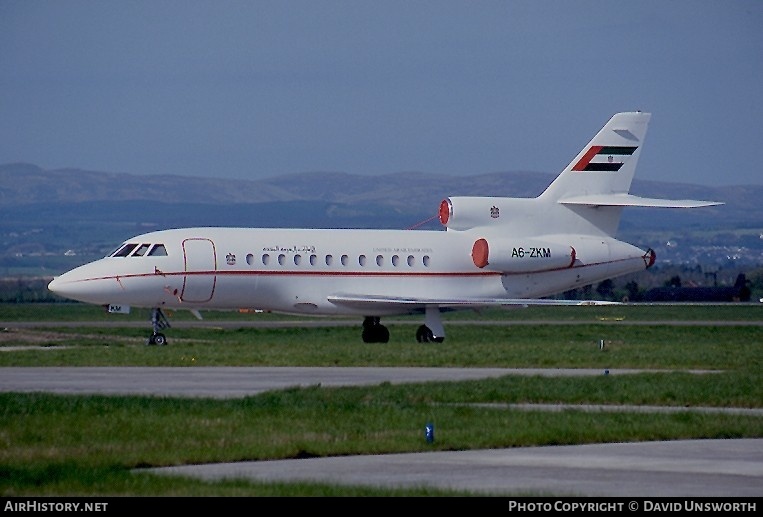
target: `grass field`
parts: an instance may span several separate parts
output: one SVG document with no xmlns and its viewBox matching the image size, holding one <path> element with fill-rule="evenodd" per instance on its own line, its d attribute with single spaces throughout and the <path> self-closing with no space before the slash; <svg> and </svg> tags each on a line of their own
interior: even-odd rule
<svg viewBox="0 0 763 517">
<path fill-rule="evenodd" d="M 446 314 L 447 338 L 444 343 L 418 344 L 412 337 L 419 318 L 388 318 L 392 338 L 388 344 L 362 344 L 359 323 L 337 318 L 337 326 L 316 328 L 300 326 L 301 319 L 268 314 L 208 313 L 203 327 L 188 328 L 179 324 L 194 318 L 181 312 L 171 316 L 179 325 L 168 330 L 169 346 L 145 346 L 149 314 L 105 315 L 99 309 L 79 304 L 49 305 L 0 305 L 0 320 L 7 326 L 0 334 L 0 366 L 391 366 L 579 368 L 647 368 L 665 371 L 632 375 L 561 378 L 511 376 L 479 381 L 342 388 L 314 387 L 279 391 L 233 400 L 116 396 L 68 396 L 15 393 L 0 393 L 0 494 L 7 496 L 187 496 L 466 495 L 432 490 L 380 490 L 308 484 L 271 484 L 236 481 L 206 483 L 199 480 L 131 473 L 135 467 L 341 455 L 674 439 L 763 437 L 763 417 L 702 413 L 607 413 L 526 411 L 473 405 L 477 403 L 550 403 L 763 408 L 763 305 L 564 307 Z M 79 326 L 20 328 L 11 323 L 38 319 L 83 323 Z M 436 421 L 439 437 L 433 445 L 424 442 L 422 431 L 425 421 Z M 243 326 L 253 321 L 290 321 L 292 328 L 268 328 Z M 242 322 L 242 326 L 216 326 L 215 321 Z M 690 374 L 687 370 L 711 370 L 716 373 Z M 107 326 L 112 321 L 123 321 L 125 326 Z"/>
</svg>

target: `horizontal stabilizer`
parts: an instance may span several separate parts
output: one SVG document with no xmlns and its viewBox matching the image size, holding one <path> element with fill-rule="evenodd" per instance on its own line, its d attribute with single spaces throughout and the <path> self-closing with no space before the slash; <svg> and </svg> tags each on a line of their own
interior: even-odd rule
<svg viewBox="0 0 763 517">
<path fill-rule="evenodd" d="M 674 208 L 692 208 L 723 205 L 723 202 L 692 200 L 677 200 L 653 198 L 646 198 L 624 193 L 618 193 L 616 194 L 597 194 L 578 196 L 560 199 L 558 203 L 568 205 L 605 206 L 657 207 Z"/>
</svg>

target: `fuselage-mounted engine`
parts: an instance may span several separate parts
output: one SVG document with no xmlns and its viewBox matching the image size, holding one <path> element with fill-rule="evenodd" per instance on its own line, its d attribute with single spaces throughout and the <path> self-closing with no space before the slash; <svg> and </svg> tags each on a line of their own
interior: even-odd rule
<svg viewBox="0 0 763 517">
<path fill-rule="evenodd" d="M 510 273 L 524 273 L 557 270 L 571 268 L 575 264 L 576 254 L 574 247 L 568 245 L 528 238 L 521 238 L 516 242 L 512 242 L 508 239 L 494 239 L 478 238 L 472 246 L 471 256 L 475 266 L 479 268 Z"/>
</svg>

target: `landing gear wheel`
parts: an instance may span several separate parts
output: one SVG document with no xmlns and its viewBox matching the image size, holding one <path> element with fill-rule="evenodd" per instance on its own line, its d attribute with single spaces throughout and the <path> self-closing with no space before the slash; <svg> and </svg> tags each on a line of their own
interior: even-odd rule
<svg viewBox="0 0 763 517">
<path fill-rule="evenodd" d="M 426 325 L 422 325 L 417 328 L 416 334 L 416 338 L 417 342 L 421 343 L 434 342 L 441 343 L 444 341 L 444 337 L 435 337 L 430 329 Z"/>
<path fill-rule="evenodd" d="M 390 335 L 388 330 L 386 326 L 382 325 L 378 325 L 376 331 L 377 331 L 376 342 L 381 343 L 388 343 Z"/>
<path fill-rule="evenodd" d="M 416 342 L 423 343 L 430 342 L 434 337 L 430 329 L 424 325 L 422 325 L 417 328 L 416 335 Z"/>
<path fill-rule="evenodd" d="M 165 335 L 161 333 L 153 333 L 147 340 L 147 345 L 154 345 L 163 346 L 167 345 L 167 340 Z"/>
<path fill-rule="evenodd" d="M 363 342 L 368 343 L 387 343 L 389 340 L 389 332 L 387 328 L 382 325 L 378 325 L 378 326 L 367 328 L 362 331 L 362 338 Z"/>
<path fill-rule="evenodd" d="M 366 317 L 363 323 L 362 340 L 366 343 L 387 343 L 389 340 L 389 330 L 385 326 L 380 324 L 380 317 Z"/>
</svg>

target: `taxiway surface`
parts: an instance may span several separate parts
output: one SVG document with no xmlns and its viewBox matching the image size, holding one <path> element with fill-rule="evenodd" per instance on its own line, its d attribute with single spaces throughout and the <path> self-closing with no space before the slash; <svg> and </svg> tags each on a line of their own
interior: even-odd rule
<svg viewBox="0 0 763 517">
<path fill-rule="evenodd" d="M 539 447 L 505 449 L 339 457 L 182 466 L 152 469 L 157 474 L 196 476 L 203 479 L 240 478 L 262 481 L 313 481 L 329 483 L 392 487 L 432 487 L 473 491 L 478 494 L 568 496 L 689 497 L 758 497 L 763 495 L 763 439 L 739 439 L 735 440 L 702 440 Z M 153 368 L 133 367 L 17 368 L 0 368 L 0 392 L 49 392 L 71 394 L 132 394 L 148 396 L 240 397 L 293 386 L 335 386 L 465 380 L 508 375 L 627 375 L 638 370 L 599 370 L 472 368 L 324 368 L 218 367 Z M 606 406 L 558 406 L 506 405 L 513 409 L 541 411 L 725 411 L 721 408 L 665 408 Z M 760 415 L 762 410 L 729 409 L 725 410 Z"/>
</svg>

